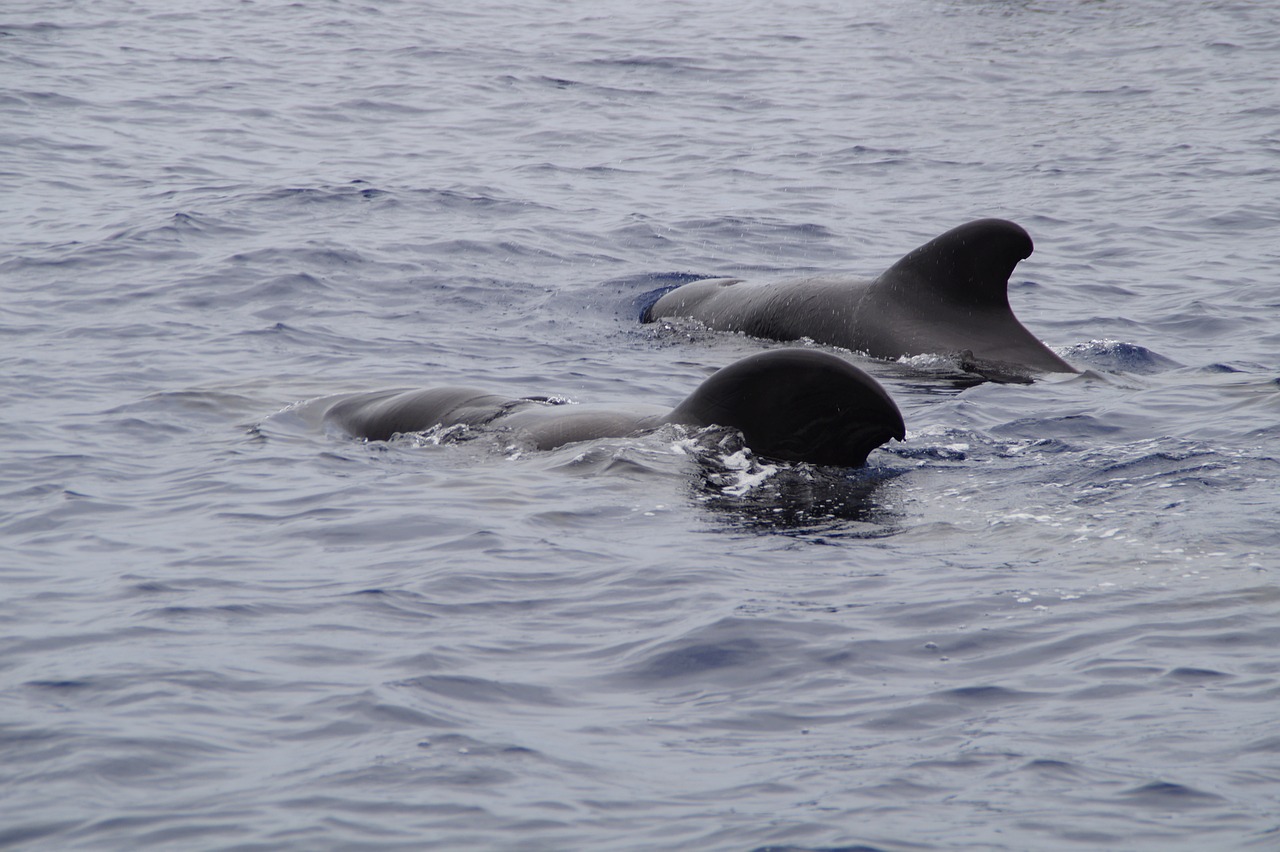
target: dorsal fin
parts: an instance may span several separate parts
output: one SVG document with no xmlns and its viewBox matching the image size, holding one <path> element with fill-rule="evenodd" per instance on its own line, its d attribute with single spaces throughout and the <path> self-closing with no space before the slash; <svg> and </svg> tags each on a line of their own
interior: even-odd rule
<svg viewBox="0 0 1280 852">
<path fill-rule="evenodd" d="M 901 287 L 926 288 L 955 303 L 988 307 L 1008 307 L 1007 288 L 1009 277 L 1018 262 L 1030 256 L 1033 250 L 1032 240 L 1024 229 L 1011 221 L 992 218 L 973 221 L 950 230 L 908 253 L 879 277 L 876 283 L 897 290 Z"/>
<path fill-rule="evenodd" d="M 755 454 L 775 459 L 854 467 L 864 464 L 869 452 L 892 438 L 904 439 L 905 429 L 901 413 L 887 392 L 868 374 L 839 357 L 819 350 L 788 348 L 757 353 L 728 366 L 709 377 L 665 418 L 669 422 L 697 426 L 717 425 L 739 429 Z"/>
</svg>

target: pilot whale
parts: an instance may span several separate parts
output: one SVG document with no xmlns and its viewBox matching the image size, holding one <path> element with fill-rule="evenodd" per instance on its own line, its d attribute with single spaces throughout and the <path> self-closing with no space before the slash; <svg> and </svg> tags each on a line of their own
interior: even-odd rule
<svg viewBox="0 0 1280 852">
<path fill-rule="evenodd" d="M 643 323 L 666 317 L 693 317 L 712 329 L 742 332 L 752 336 L 787 341 L 805 338 L 887 359 L 924 354 L 954 354 L 979 364 L 1008 365 L 1034 372 L 1078 372 L 1021 325 L 1008 303 L 1008 278 L 1019 261 L 1031 255 L 1034 244 L 1024 228 L 1003 219 L 983 219 L 961 225 L 914 249 L 871 282 L 840 276 L 824 276 L 774 282 L 748 282 L 730 278 L 706 279 L 687 283 L 663 295 L 641 317 Z"/>
<path fill-rule="evenodd" d="M 864 464 L 870 451 L 891 439 L 904 440 L 905 428 L 900 411 L 882 386 L 864 371 L 831 353 L 806 349 L 776 349 L 749 356 L 714 373 L 673 409 L 643 405 L 616 406 L 557 404 L 544 397 L 509 398 L 466 387 L 377 391 L 347 395 L 329 400 L 323 414 L 324 423 L 355 437 L 381 441 L 398 434 L 452 425 L 512 431 L 542 450 L 590 439 L 636 435 L 670 423 L 698 428 L 715 425 L 739 430 L 753 452 L 765 458 L 853 468 Z"/>
</svg>

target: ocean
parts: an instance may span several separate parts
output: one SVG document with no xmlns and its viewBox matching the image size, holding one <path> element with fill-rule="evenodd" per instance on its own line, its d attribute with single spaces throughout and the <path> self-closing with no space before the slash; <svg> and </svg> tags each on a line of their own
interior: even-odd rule
<svg viewBox="0 0 1280 852">
<path fill-rule="evenodd" d="M 3 478 L 0 508 L 0 849 L 1045 850 L 1280 849 L 1280 277 L 1280 6 L 1255 1 L 907 0 L 900 2 L 244 2 L 19 0 L 0 7 L 0 328 Z M 363 444 L 297 417 L 299 402 L 352 390 L 453 385 L 587 402 L 674 405 L 719 366 L 786 345 L 829 350 L 875 375 L 902 408 L 908 432 L 854 471 L 774 462 L 744 453 L 700 454 L 678 429 L 527 452 L 490 433 L 431 433 Z M 983 216 L 1018 221 L 1037 245 L 1010 280 L 1010 303 L 1026 326 L 1081 371 L 1022 384 L 984 381 L 945 356 L 884 361 L 810 342 L 769 342 L 681 321 L 638 322 L 654 292 L 702 276 L 876 275 L 921 242 Z"/>
</svg>

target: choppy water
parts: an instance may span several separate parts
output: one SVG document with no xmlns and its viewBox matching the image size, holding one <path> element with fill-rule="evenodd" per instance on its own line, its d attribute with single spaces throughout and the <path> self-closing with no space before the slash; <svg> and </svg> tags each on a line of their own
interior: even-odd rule
<svg viewBox="0 0 1280 852">
<path fill-rule="evenodd" d="M 7 848 L 1038 849 L 1273 849 L 1280 845 L 1280 600 L 1276 482 L 1280 472 L 1280 11 L 1267 2 L 544 3 L 105 2 L 8 3 L 0 11 L 0 258 L 4 485 L 0 486 L 0 845 Z M 1034 235 L 1037 251 L 1015 271 L 1011 300 L 1023 321 L 1085 372 L 1024 385 L 973 384 L 946 364 L 855 361 L 880 377 L 904 410 L 910 435 L 855 473 L 695 459 L 672 433 L 513 456 L 498 441 L 356 443 L 307 428 L 281 409 L 316 395 L 377 387 L 465 383 L 505 393 L 674 404 L 713 369 L 770 344 L 684 325 L 639 326 L 637 299 L 685 275 L 874 274 L 926 239 L 981 215 L 1014 218 Z"/>
</svg>

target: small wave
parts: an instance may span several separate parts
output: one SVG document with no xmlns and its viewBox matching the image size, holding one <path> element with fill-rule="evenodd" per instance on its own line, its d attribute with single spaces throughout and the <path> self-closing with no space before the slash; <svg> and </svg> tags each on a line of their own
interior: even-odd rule
<svg viewBox="0 0 1280 852">
<path fill-rule="evenodd" d="M 391 202 L 395 201 L 395 194 L 375 187 L 362 180 L 353 180 L 347 184 L 337 185 L 278 187 L 254 193 L 247 199 L 256 203 L 267 202 L 282 202 L 307 205 L 341 203 L 355 201 L 381 200 Z"/>
<path fill-rule="evenodd" d="M 759 644 L 749 639 L 737 639 L 729 642 L 697 644 L 680 647 L 657 654 L 639 668 L 637 674 L 644 679 L 665 679 L 705 674 L 709 671 L 738 667 L 754 662 L 760 649 Z"/>
<path fill-rule="evenodd" d="M 690 282 L 716 277 L 702 274 L 678 272 L 644 273 L 616 278 L 601 283 L 600 287 L 624 296 L 630 296 L 625 314 L 642 323 L 652 322 L 650 311 L 655 303 L 664 295 Z M 642 291 L 637 295 L 633 295 L 637 290 Z"/>
<path fill-rule="evenodd" d="M 1177 811 L 1187 807 L 1213 805 L 1222 800 L 1220 796 L 1177 783 L 1161 781 L 1154 781 L 1126 791 L 1122 795 L 1130 801 L 1150 807 Z"/>
<path fill-rule="evenodd" d="M 1139 345 L 1111 339 L 1096 339 L 1085 343 L 1072 346 L 1060 351 L 1061 355 L 1069 361 L 1107 372 L 1121 372 L 1147 374 L 1161 372 L 1183 366 L 1177 362 Z"/>
<path fill-rule="evenodd" d="M 940 461 L 955 462 L 964 461 L 968 458 L 969 446 L 965 444 L 917 447 L 912 446 L 890 447 L 885 449 L 890 452 L 902 458 L 920 461 Z"/>
</svg>

